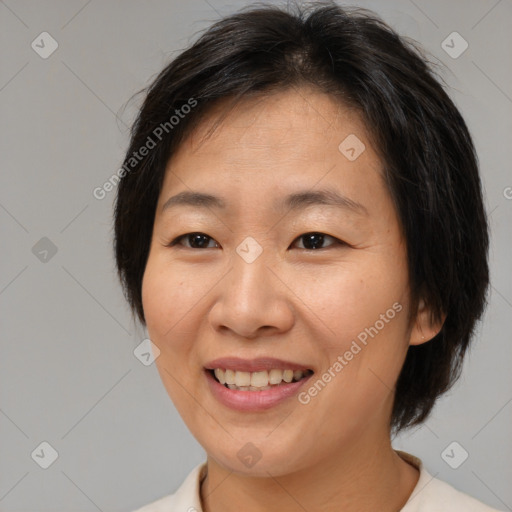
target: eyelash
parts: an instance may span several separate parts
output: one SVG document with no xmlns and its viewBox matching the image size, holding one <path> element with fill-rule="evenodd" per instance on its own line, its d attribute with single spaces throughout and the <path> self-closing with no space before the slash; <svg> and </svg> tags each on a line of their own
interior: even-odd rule
<svg viewBox="0 0 512 512">
<path fill-rule="evenodd" d="M 338 245 L 345 246 L 349 246 L 346 243 L 330 235 L 320 232 L 307 232 L 297 237 L 293 242 L 294 243 L 298 240 L 308 235 L 321 235 L 325 238 L 326 237 L 331 239 L 335 242 L 326 247 L 323 247 L 319 249 L 313 249 L 299 248 L 302 250 L 311 251 L 319 251 L 324 250 Z M 169 247 L 173 247 L 179 245 L 186 249 L 200 250 L 205 248 L 198 248 L 183 246 L 180 242 L 188 237 L 192 235 L 200 235 L 204 236 L 210 240 L 214 240 L 213 238 L 201 232 L 193 232 L 189 233 L 186 233 L 175 238 L 165 246 Z"/>
</svg>

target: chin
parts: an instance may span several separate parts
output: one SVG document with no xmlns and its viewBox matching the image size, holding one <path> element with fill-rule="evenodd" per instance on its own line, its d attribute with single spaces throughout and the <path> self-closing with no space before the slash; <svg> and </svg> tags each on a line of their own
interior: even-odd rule
<svg viewBox="0 0 512 512">
<path fill-rule="evenodd" d="M 255 441 L 254 443 L 250 441 L 242 442 L 233 440 L 233 443 L 220 452 L 218 443 L 212 450 L 205 449 L 209 458 L 211 457 L 218 464 L 228 471 L 247 476 L 268 478 L 270 476 L 280 476 L 289 474 L 305 468 L 309 465 L 301 455 L 297 453 L 297 445 L 287 447 L 279 443 L 280 450 L 276 450 L 274 446 L 269 443 Z"/>
</svg>

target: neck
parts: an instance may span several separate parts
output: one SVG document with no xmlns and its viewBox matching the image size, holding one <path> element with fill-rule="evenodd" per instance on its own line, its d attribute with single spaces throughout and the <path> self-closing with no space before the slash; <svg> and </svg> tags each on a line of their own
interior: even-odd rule
<svg viewBox="0 0 512 512">
<path fill-rule="evenodd" d="M 265 511 L 274 512 L 291 509 L 330 512 L 342 510 L 346 512 L 362 512 L 379 510 L 383 512 L 400 510 L 411 494 L 419 478 L 419 471 L 400 458 L 392 448 L 389 435 L 370 444 L 364 435 L 360 440 L 341 450 L 333 450 L 329 457 L 305 469 L 281 476 L 255 477 L 237 474 L 221 466 L 209 456 L 207 463 L 208 472 L 201 489 L 204 512 L 238 512 L 242 503 L 245 512 Z"/>
</svg>

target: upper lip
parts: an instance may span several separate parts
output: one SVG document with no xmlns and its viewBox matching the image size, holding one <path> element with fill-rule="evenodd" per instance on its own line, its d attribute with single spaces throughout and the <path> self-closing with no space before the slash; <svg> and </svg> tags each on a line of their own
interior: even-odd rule
<svg viewBox="0 0 512 512">
<path fill-rule="evenodd" d="M 253 372 L 275 369 L 280 369 L 285 370 L 287 369 L 304 371 L 312 368 L 298 363 L 269 357 L 249 359 L 243 359 L 235 357 L 225 357 L 212 360 L 205 364 L 205 368 L 209 370 L 213 370 L 218 368 L 227 370 Z"/>
</svg>

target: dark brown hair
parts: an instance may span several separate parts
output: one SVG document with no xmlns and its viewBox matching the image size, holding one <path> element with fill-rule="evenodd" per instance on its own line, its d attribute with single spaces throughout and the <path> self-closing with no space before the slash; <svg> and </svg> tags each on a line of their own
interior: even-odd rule
<svg viewBox="0 0 512 512">
<path fill-rule="evenodd" d="M 410 348 L 397 383 L 391 424 L 396 431 L 422 422 L 429 414 L 437 398 L 453 384 L 460 374 L 462 360 L 485 306 L 489 275 L 487 256 L 489 240 L 476 154 L 468 129 L 458 110 L 445 91 L 423 51 L 415 44 L 401 37 L 370 11 L 344 8 L 332 2 L 315 2 L 301 7 L 285 8 L 269 5 L 254 5 L 215 23 L 193 44 L 162 70 L 150 86 L 132 130 L 115 204 L 115 260 L 125 296 L 141 323 L 145 325 L 141 293 L 142 280 L 149 251 L 156 207 L 167 163 L 181 142 L 197 127 L 217 101 L 227 99 L 235 103 L 251 96 L 262 96 L 295 87 L 307 86 L 330 95 L 358 110 L 384 166 L 384 177 L 398 215 L 406 242 L 413 314 L 421 297 L 431 310 L 433 320 L 447 314 L 442 329 L 431 341 Z"/>
</svg>

